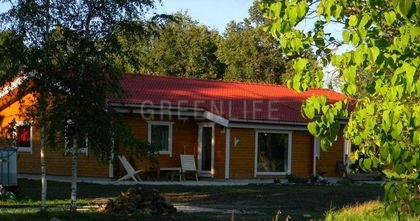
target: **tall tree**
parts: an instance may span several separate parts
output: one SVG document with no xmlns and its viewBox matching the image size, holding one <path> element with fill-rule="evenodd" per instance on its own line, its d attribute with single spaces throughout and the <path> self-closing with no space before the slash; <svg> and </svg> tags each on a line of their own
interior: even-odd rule
<svg viewBox="0 0 420 221">
<path fill-rule="evenodd" d="M 118 96 L 121 90 L 119 83 L 120 73 L 113 65 L 111 54 L 119 54 L 121 47 L 115 37 L 116 32 L 140 35 L 144 30 L 144 16 L 154 5 L 153 0 L 108 1 L 104 0 L 99 1 L 83 0 L 78 1 L 48 0 L 34 0 L 24 1 L 2 0 L 11 4 L 11 9 L 0 15 L 0 22 L 4 28 L 20 37 L 29 49 L 27 53 L 21 55 L 27 58 L 23 71 L 31 74 L 33 85 L 32 90 L 37 94 L 38 101 L 32 109 L 32 113 L 44 133 L 44 142 L 47 147 L 62 148 L 65 139 L 73 140 L 72 174 L 73 178 L 71 198 L 71 210 L 76 210 L 76 195 L 77 185 L 75 177 L 77 176 L 77 148 L 85 147 L 85 140 L 89 141 L 89 148 L 104 160 L 108 160 L 110 156 L 114 138 L 123 137 L 125 141 L 130 135 L 125 129 L 121 128 L 119 120 L 107 106 L 106 97 L 110 95 Z M 136 147 L 142 147 L 139 142 L 131 143 Z"/>
<path fill-rule="evenodd" d="M 21 56 L 21 53 L 24 53 L 27 49 L 24 44 L 22 38 L 14 33 L 9 31 L 0 32 L 0 82 L 4 82 L 11 78 L 10 73 L 14 73 L 15 74 L 22 70 L 26 60 L 24 56 Z"/>
<path fill-rule="evenodd" d="M 149 63 L 150 50 L 153 48 L 153 41 L 159 33 L 163 26 L 169 21 L 174 21 L 175 19 L 173 15 L 165 15 L 163 14 L 153 18 L 149 21 L 135 21 L 131 22 L 134 28 L 140 25 L 137 23 L 142 23 L 143 32 L 131 33 L 124 29 L 118 31 L 113 33 L 115 39 L 121 47 L 116 51 L 114 53 L 110 54 L 112 65 L 122 72 L 133 73 L 145 73 L 150 72 Z M 126 24 L 130 25 L 130 22 Z"/>
<path fill-rule="evenodd" d="M 174 15 L 175 19 L 169 20 L 158 30 L 157 34 L 150 39 L 150 46 L 147 50 L 147 55 L 140 58 L 145 67 L 145 72 L 150 72 L 164 75 L 188 77 L 214 79 L 220 79 L 224 71 L 224 66 L 218 59 L 215 54 L 217 47 L 216 43 L 219 38 L 218 32 L 214 30 L 209 30 L 207 26 L 200 25 L 186 14 L 179 12 Z"/>
<path fill-rule="evenodd" d="M 258 3 L 256 0 L 253 5 L 249 10 L 249 17 L 238 23 L 231 21 L 223 34 L 223 38 L 219 41 L 217 55 L 220 60 L 227 65 L 224 79 L 231 80 L 258 82 L 264 82 L 282 84 L 288 79 L 292 77 L 289 70 L 291 68 L 289 60 L 292 59 L 281 52 L 279 42 L 268 33 L 262 30 L 265 20 L 258 9 Z"/>
<path fill-rule="evenodd" d="M 254 27 L 248 19 L 245 19 L 244 22 L 237 23 L 233 21 L 229 23 L 224 33 L 224 38 L 219 43 L 219 48 L 217 52 L 218 58 L 227 66 L 224 79 L 231 80 L 254 82 L 265 82 L 281 84 L 282 82 L 281 75 L 287 71 L 287 65 L 285 60 L 281 56 L 277 41 L 266 33 Z"/>
<path fill-rule="evenodd" d="M 298 54 L 310 47 L 314 47 L 320 58 L 318 69 L 308 68 L 306 59 L 296 59 L 294 67 L 297 74 L 290 86 L 298 90 L 305 90 L 310 87 L 321 85 L 322 75 L 316 76 L 309 74 L 313 72 L 321 73 L 324 67 L 331 65 L 335 67 L 343 84 L 340 91 L 349 96 L 347 100 L 330 105 L 325 97 L 312 97 L 303 106 L 303 114 L 313 121 L 307 125 L 311 133 L 322 138 L 322 146 L 327 149 L 336 137 L 339 126 L 338 121 L 344 117 L 349 119 L 344 136 L 360 148 L 355 154 L 356 159 L 359 154 L 368 156 L 359 162 L 365 169 L 385 165 L 383 172 L 389 180 L 385 185 L 385 199 L 388 211 L 395 211 L 402 215 L 412 214 L 420 217 L 420 56 L 420 1 L 416 0 L 367 1 L 359 0 L 324 0 L 316 1 L 298 0 L 284 1 L 264 0 L 261 5 L 264 15 L 273 22 L 267 28 L 280 42 L 285 52 Z M 315 21 L 313 29 L 307 32 L 294 28 L 308 16 L 312 16 Z M 335 29 L 341 30 L 342 42 L 327 32 L 326 25 L 336 24 Z M 348 52 L 333 54 L 333 49 L 342 44 L 350 45 Z M 348 113 L 347 108 L 352 101 L 357 101 L 354 111 Z"/>
</svg>

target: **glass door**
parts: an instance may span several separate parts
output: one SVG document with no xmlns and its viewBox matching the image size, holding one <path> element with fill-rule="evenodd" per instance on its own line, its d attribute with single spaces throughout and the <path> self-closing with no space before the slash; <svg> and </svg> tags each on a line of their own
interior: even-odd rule
<svg viewBox="0 0 420 221">
<path fill-rule="evenodd" d="M 213 176 L 214 158 L 214 125 L 212 124 L 201 124 L 200 126 L 199 124 L 198 149 L 198 169 L 200 173 L 201 176 L 206 176 L 211 177 Z"/>
</svg>

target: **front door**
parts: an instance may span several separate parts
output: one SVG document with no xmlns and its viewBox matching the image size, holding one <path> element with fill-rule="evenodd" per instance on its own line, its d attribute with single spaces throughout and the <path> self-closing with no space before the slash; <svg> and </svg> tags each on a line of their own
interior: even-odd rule
<svg viewBox="0 0 420 221">
<path fill-rule="evenodd" d="M 200 124 L 199 126 L 198 143 L 198 155 L 197 159 L 198 169 L 201 176 L 213 177 L 214 161 L 214 124 L 207 123 L 205 124 Z"/>
</svg>

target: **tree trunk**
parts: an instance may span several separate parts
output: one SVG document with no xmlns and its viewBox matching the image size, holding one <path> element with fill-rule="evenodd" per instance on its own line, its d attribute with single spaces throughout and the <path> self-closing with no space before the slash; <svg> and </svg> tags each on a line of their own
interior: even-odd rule
<svg viewBox="0 0 420 221">
<path fill-rule="evenodd" d="M 42 127 L 41 130 L 41 136 L 40 143 L 41 141 L 40 154 L 41 174 L 41 203 L 40 212 L 46 212 L 47 190 L 46 170 L 45 156 L 44 151 L 45 153 L 44 127 Z"/>
<path fill-rule="evenodd" d="M 41 205 L 40 212 L 46 212 L 47 190 L 46 170 L 45 153 L 45 123 L 44 121 L 45 115 L 46 99 L 43 90 L 45 89 L 43 86 L 40 96 L 40 102 L 41 114 L 40 118 L 41 128 L 40 148 L 41 180 Z M 49 60 L 49 50 L 48 52 L 49 46 L 48 47 L 49 40 L 49 36 L 48 38 L 50 28 L 49 24 L 50 20 L 50 0 L 46 0 L 45 5 L 46 13 L 45 32 L 44 39 L 45 37 L 46 47 L 45 45 L 46 50 L 44 56 L 45 56 L 44 65 L 44 70 L 47 74 L 48 65 L 47 61 Z"/>
<path fill-rule="evenodd" d="M 72 176 L 71 189 L 71 203 L 70 210 L 71 212 L 75 212 L 77 209 L 77 160 L 78 154 L 77 141 L 78 140 L 74 139 L 73 144 L 71 151 L 72 158 L 71 167 Z"/>
</svg>

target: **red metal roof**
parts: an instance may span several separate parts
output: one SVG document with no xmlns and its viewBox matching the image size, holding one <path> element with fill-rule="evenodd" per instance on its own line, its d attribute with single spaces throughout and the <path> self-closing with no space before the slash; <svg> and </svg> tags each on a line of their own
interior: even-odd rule
<svg viewBox="0 0 420 221">
<path fill-rule="evenodd" d="M 301 115 L 301 104 L 307 98 L 313 95 L 326 95 L 331 103 L 343 99 L 345 95 L 326 89 L 312 89 L 308 91 L 300 93 L 284 86 L 268 84 L 234 82 L 211 80 L 193 79 L 161 76 L 139 75 L 125 74 L 121 81 L 122 86 L 126 93 L 126 97 L 115 99 L 111 99 L 109 102 L 114 103 L 150 106 L 163 106 L 166 108 L 201 108 L 214 114 L 229 120 L 269 121 L 278 122 L 307 122 Z"/>
</svg>

